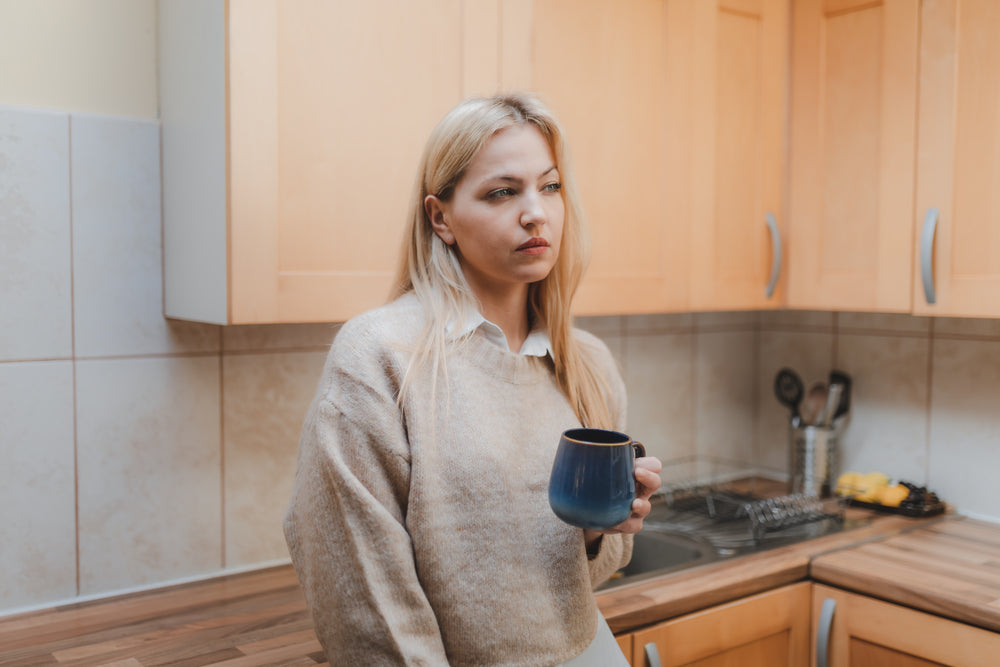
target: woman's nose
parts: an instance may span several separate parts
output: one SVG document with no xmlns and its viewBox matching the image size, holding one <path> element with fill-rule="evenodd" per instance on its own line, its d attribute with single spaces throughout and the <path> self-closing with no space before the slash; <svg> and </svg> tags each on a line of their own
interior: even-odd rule
<svg viewBox="0 0 1000 667">
<path fill-rule="evenodd" d="M 530 225 L 538 225 L 546 223 L 546 213 L 539 193 L 529 193 L 524 199 L 524 207 L 522 211 L 520 221 L 522 226 L 526 227 Z"/>
</svg>

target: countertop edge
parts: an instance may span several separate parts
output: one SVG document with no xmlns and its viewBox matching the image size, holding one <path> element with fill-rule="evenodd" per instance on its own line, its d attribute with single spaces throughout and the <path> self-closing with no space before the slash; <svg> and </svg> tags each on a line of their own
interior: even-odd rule
<svg viewBox="0 0 1000 667">
<path fill-rule="evenodd" d="M 729 560 L 720 561 L 665 575 L 660 578 L 625 585 L 596 593 L 597 604 L 614 633 L 627 632 L 798 581 L 813 580 L 881 598 L 886 596 L 871 593 L 871 586 L 859 586 L 855 571 L 850 574 L 825 564 L 824 557 L 947 521 L 965 518 L 951 513 L 931 518 L 919 519 L 873 513 L 871 525 L 795 545 Z M 984 612 L 957 599 L 945 600 L 939 594 L 927 595 L 915 587 L 897 585 L 891 601 L 988 629 L 1000 631 L 1000 610 Z M 879 589 L 885 589 L 886 583 L 879 581 Z"/>
</svg>

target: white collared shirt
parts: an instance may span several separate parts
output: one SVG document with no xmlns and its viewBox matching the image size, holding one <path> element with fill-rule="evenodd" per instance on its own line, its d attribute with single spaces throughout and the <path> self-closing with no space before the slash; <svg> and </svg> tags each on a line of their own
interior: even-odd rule
<svg viewBox="0 0 1000 667">
<path fill-rule="evenodd" d="M 477 311 L 468 316 L 461 327 L 448 327 L 449 333 L 456 338 L 460 338 L 473 332 L 481 328 L 485 336 L 490 342 L 501 348 L 509 351 L 509 346 L 505 334 L 499 326 L 489 321 Z M 534 329 L 528 335 L 524 341 L 518 353 L 522 355 L 542 357 L 553 355 L 550 340 L 546 332 L 541 329 Z"/>
</svg>

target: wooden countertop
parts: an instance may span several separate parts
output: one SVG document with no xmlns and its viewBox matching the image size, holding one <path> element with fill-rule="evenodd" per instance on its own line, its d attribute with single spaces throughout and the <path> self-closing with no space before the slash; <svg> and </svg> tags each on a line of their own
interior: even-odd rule
<svg viewBox="0 0 1000 667">
<path fill-rule="evenodd" d="M 952 516 L 948 515 L 927 519 L 913 519 L 900 516 L 879 514 L 865 510 L 848 509 L 848 517 L 871 517 L 871 524 L 789 546 L 741 557 L 717 561 L 701 566 L 670 573 L 661 577 L 623 585 L 597 594 L 598 604 L 614 633 L 623 632 L 797 581 L 808 579 L 814 569 L 812 564 L 848 549 L 856 549 L 919 529 L 930 530 L 936 525 L 950 522 Z M 992 535 L 1000 551 L 1000 526 L 985 525 L 984 533 Z M 1000 552 L 993 559 L 993 580 L 1000 585 Z M 870 571 L 878 567 L 869 560 L 867 567 L 856 559 L 857 567 Z M 1000 606 L 993 608 L 993 622 L 1000 624 Z"/>
<path fill-rule="evenodd" d="M 954 516 L 947 520 L 916 528 L 875 541 L 819 556 L 812 560 L 809 571 L 814 580 L 1000 632 L 1000 525 Z"/>
<path fill-rule="evenodd" d="M 599 593 L 597 599 L 612 628 L 618 633 L 811 577 L 826 583 L 1000 631 L 1000 526 L 955 516 L 925 520 L 880 515 L 866 526 L 792 546 L 694 568 Z M 66 605 L 0 618 L 0 664 L 119 664 L 123 665 L 306 664 L 325 663 L 299 585 L 290 565 L 111 598 Z"/>
</svg>

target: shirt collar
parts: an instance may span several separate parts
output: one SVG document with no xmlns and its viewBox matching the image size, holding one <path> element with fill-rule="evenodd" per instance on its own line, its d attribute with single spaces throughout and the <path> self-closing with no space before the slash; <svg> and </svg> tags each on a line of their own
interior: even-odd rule
<svg viewBox="0 0 1000 667">
<path fill-rule="evenodd" d="M 510 351 L 506 336 L 500 327 L 486 319 L 480 312 L 476 311 L 467 315 L 461 326 L 450 324 L 447 329 L 449 335 L 457 339 L 473 333 L 478 329 L 482 331 L 484 336 L 493 344 L 505 350 Z M 525 339 L 518 353 L 525 356 L 534 356 L 538 357 L 553 356 L 550 339 L 545 331 L 541 329 L 533 329 Z"/>
</svg>

